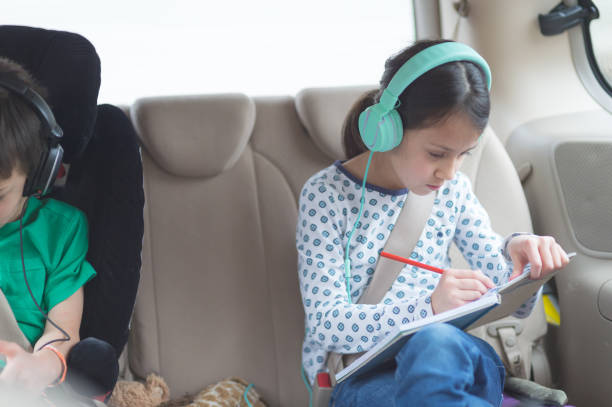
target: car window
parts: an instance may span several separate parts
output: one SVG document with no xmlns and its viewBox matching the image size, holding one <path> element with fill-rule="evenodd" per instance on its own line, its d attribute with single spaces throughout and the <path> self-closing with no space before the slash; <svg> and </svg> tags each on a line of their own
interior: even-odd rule
<svg viewBox="0 0 612 407">
<path fill-rule="evenodd" d="M 2 24 L 22 25 L 77 32 L 92 42 L 101 58 L 102 78 L 99 101 L 105 103 L 131 104 L 135 98 L 147 96 L 236 92 L 242 92 L 252 96 L 293 94 L 306 87 L 369 84 L 377 83 L 384 69 L 384 59 L 413 42 L 415 35 L 411 0 L 379 0 L 374 7 L 371 0 L 311 0 L 306 2 L 278 0 L 239 0 L 217 1 L 187 0 L 174 1 L 142 0 L 107 0 L 103 2 L 85 2 L 81 0 L 20 0 L 7 3 L 2 12 Z"/>
</svg>

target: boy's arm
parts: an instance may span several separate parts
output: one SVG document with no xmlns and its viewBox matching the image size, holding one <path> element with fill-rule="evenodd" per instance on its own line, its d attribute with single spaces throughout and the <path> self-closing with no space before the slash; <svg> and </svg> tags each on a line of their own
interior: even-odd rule
<svg viewBox="0 0 612 407">
<path fill-rule="evenodd" d="M 36 343 L 34 347 L 34 353 L 43 352 L 39 348 L 51 341 L 55 341 L 50 345 L 54 347 L 64 355 L 67 355 L 73 345 L 80 341 L 79 332 L 83 310 L 84 296 L 84 291 L 82 286 L 73 294 L 65 300 L 59 303 L 50 310 L 48 314 L 49 318 L 57 325 L 63 329 L 70 337 L 70 341 L 56 341 L 53 340 L 66 338 L 61 332 L 47 320 L 43 334 Z M 45 351 L 45 356 L 52 356 L 57 362 L 58 358 L 52 351 Z"/>
<path fill-rule="evenodd" d="M 39 392 L 49 385 L 54 383 L 62 375 L 63 364 L 57 354 L 49 348 L 38 349 L 50 341 L 64 338 L 63 334 L 47 320 L 43 334 L 34 347 L 33 353 L 27 352 L 15 343 L 0 342 L 0 352 L 4 354 L 8 363 L 0 375 L 0 382 L 16 385 L 35 392 Z M 67 355 L 72 346 L 79 341 L 79 331 L 83 307 L 83 288 L 81 287 L 72 295 L 52 308 L 48 315 L 54 323 L 58 325 L 70 335 L 70 340 L 54 342 L 50 344 L 63 355 Z"/>
</svg>

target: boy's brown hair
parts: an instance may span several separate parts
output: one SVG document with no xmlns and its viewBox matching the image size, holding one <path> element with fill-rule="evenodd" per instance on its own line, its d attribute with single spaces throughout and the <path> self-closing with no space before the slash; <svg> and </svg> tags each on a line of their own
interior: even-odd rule
<svg viewBox="0 0 612 407">
<path fill-rule="evenodd" d="M 10 177 L 16 168 L 27 176 L 35 169 L 48 148 L 46 141 L 41 133 L 41 123 L 37 114 L 21 96 L 2 86 L 0 81 L 0 179 L 5 179 Z M 13 75 L 22 82 L 44 97 L 46 92 L 39 86 L 28 72 L 18 64 L 6 58 L 0 57 L 0 73 L 4 74 Z"/>
</svg>

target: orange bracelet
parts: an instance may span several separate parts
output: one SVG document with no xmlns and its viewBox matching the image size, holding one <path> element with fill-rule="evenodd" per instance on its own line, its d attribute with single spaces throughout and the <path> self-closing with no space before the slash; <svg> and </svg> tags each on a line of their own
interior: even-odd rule
<svg viewBox="0 0 612 407">
<path fill-rule="evenodd" d="M 60 375 L 59 379 L 55 380 L 57 381 L 49 386 L 55 386 L 64 382 L 66 377 L 67 370 L 67 366 L 65 357 L 64 356 L 59 350 L 54 347 L 50 345 L 45 345 L 41 350 L 46 348 L 54 352 L 60 360 L 62 364 L 62 371 Z"/>
</svg>

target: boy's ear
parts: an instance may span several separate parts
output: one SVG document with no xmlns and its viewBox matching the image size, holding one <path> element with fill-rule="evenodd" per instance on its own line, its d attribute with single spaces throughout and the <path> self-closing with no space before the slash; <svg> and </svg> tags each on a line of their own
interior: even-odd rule
<svg viewBox="0 0 612 407">
<path fill-rule="evenodd" d="M 63 147 L 59 144 L 63 136 L 63 131 L 56 121 L 53 113 L 51 109 L 44 99 L 34 90 L 29 82 L 25 82 L 15 75 L 7 73 L 0 73 L 0 87 L 9 91 L 12 97 L 19 99 L 29 107 L 36 115 L 40 121 L 41 127 L 41 134 L 46 144 L 45 149 L 35 167 L 28 173 L 23 193 L 24 196 L 39 195 L 43 195 L 51 188 L 61 164 L 63 156 Z"/>
</svg>

